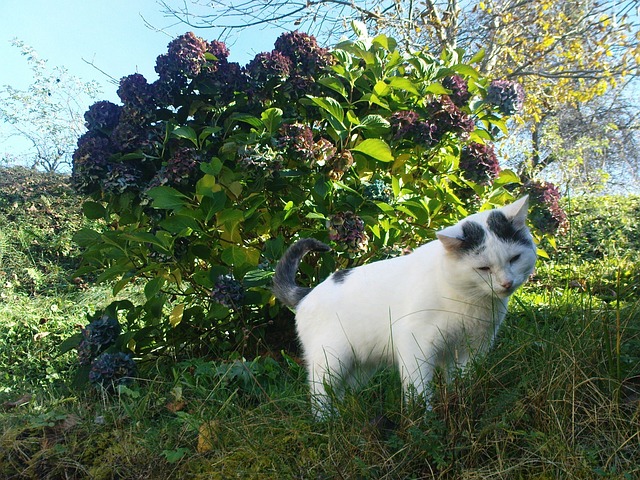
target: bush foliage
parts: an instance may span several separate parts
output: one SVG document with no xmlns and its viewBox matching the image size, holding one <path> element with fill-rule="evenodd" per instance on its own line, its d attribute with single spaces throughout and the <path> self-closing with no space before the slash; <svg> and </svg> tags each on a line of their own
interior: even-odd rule
<svg viewBox="0 0 640 480">
<path fill-rule="evenodd" d="M 80 139 L 74 156 L 73 179 L 78 190 L 92 198 L 82 205 L 87 218 L 104 221 L 105 229 L 82 229 L 74 238 L 85 249 L 81 273 L 97 273 L 97 281 L 113 283 L 114 294 L 136 284 L 145 292 L 142 302 L 121 304 L 120 316 L 127 333 L 126 349 L 141 357 L 169 350 L 175 352 L 204 347 L 210 354 L 227 356 L 232 352 L 253 353 L 265 327 L 291 318 L 275 302 L 268 288 L 275 264 L 287 246 L 299 237 L 312 236 L 332 244 L 337 252 L 303 266 L 301 282 L 316 283 L 338 267 L 357 265 L 367 261 L 396 255 L 433 237 L 434 231 L 475 210 L 509 202 L 525 190 L 515 173 L 500 168 L 491 143 L 507 134 L 506 118 L 522 105 L 522 89 L 503 81 L 493 82 L 481 76 L 472 66 L 482 55 L 464 61 L 464 52 L 455 51 L 437 58 L 426 52 L 403 53 L 392 39 L 382 35 L 372 39 L 360 30 L 358 40 L 342 42 L 331 51 L 318 46 L 314 38 L 299 32 L 285 33 L 276 41 L 274 51 L 258 54 L 245 68 L 228 60 L 228 48 L 218 41 L 208 42 L 189 33 L 172 41 L 157 61 L 158 80 L 151 84 L 138 73 L 122 79 L 118 91 L 122 105 L 98 101 L 86 114 L 88 132 Z M 487 101 L 489 90 L 497 101 Z"/>
</svg>

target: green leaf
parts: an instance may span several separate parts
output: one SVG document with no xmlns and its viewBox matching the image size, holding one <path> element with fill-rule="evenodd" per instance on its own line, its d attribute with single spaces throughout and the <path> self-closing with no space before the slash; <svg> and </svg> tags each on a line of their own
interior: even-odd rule
<svg viewBox="0 0 640 480">
<path fill-rule="evenodd" d="M 199 137 L 198 137 L 201 144 L 209 137 L 214 135 L 220 131 L 222 130 L 222 128 L 218 126 L 209 126 L 211 127 L 206 127 L 200 132 Z"/>
<path fill-rule="evenodd" d="M 106 215 L 106 210 L 103 205 L 97 202 L 89 201 L 85 201 L 82 206 L 83 213 L 86 218 L 94 220 L 104 218 Z"/>
<path fill-rule="evenodd" d="M 188 198 L 177 190 L 171 187 L 165 186 L 161 186 L 159 187 L 155 187 L 149 190 L 148 194 L 153 200 L 153 207 L 159 209 L 169 209 L 176 210 L 185 207 L 188 203 Z"/>
<path fill-rule="evenodd" d="M 342 82 L 338 78 L 334 77 L 321 77 L 317 82 L 324 86 L 325 86 L 335 91 L 339 94 L 346 99 L 348 99 L 348 94 Z"/>
<path fill-rule="evenodd" d="M 355 34 L 358 39 L 364 39 L 368 37 L 368 33 L 366 25 L 364 22 L 357 20 L 352 20 L 351 25 L 351 27 Z"/>
<path fill-rule="evenodd" d="M 508 169 L 503 169 L 505 170 L 501 170 L 498 176 L 493 183 L 495 187 L 502 186 L 508 184 L 512 184 L 516 183 L 517 184 L 522 183 L 518 175 L 512 171 Z"/>
<path fill-rule="evenodd" d="M 221 191 L 213 194 L 209 196 L 203 198 L 200 203 L 199 210 L 204 213 L 204 221 L 207 222 L 211 220 L 215 214 L 222 210 L 226 204 L 227 198 L 225 192 Z"/>
<path fill-rule="evenodd" d="M 378 45 L 383 48 L 387 51 L 392 51 L 396 49 L 397 43 L 395 39 L 391 38 L 384 34 L 380 34 L 374 38 L 372 42 L 374 45 Z"/>
<path fill-rule="evenodd" d="M 366 139 L 351 150 L 364 154 L 384 163 L 395 161 L 392 154 L 391 149 L 387 143 L 380 139 L 375 139 Z"/>
<path fill-rule="evenodd" d="M 60 355 L 68 352 L 76 348 L 82 339 L 82 333 L 76 333 L 63 341 L 58 347 L 58 351 Z"/>
<path fill-rule="evenodd" d="M 373 136 L 381 136 L 388 132 L 390 126 L 389 122 L 385 118 L 380 115 L 374 114 L 376 115 L 367 115 L 361 119 L 359 127 L 366 131 L 368 133 Z"/>
<path fill-rule="evenodd" d="M 332 98 L 328 97 L 323 98 L 321 97 L 310 97 L 311 101 L 316 105 L 331 115 L 335 119 L 343 125 L 344 119 L 344 111 L 342 107 L 338 101 Z"/>
<path fill-rule="evenodd" d="M 93 230 L 88 228 L 84 228 L 76 232 L 73 236 L 73 241 L 79 246 L 85 248 L 90 246 L 96 243 L 101 241 L 103 235 Z"/>
<path fill-rule="evenodd" d="M 144 293 L 147 300 L 148 300 L 156 296 L 161 290 L 165 283 L 165 279 L 161 277 L 156 277 L 147 282 L 144 288 Z"/>
<path fill-rule="evenodd" d="M 408 78 L 404 77 L 399 77 L 395 76 L 388 79 L 389 81 L 389 86 L 394 89 L 404 90 L 416 95 L 419 95 L 419 91 L 415 84 Z"/>
<path fill-rule="evenodd" d="M 274 274 L 272 271 L 260 270 L 252 270 L 245 275 L 243 279 L 243 284 L 247 287 L 261 286 L 265 286 L 269 284 Z"/>
<path fill-rule="evenodd" d="M 272 136 L 277 132 L 280 127 L 282 123 L 283 111 L 278 108 L 269 108 L 262 113 L 261 118 L 262 122 L 266 128 L 269 134 Z"/>
<path fill-rule="evenodd" d="M 167 231 L 174 234 L 179 234 L 186 230 L 199 231 L 200 227 L 198 223 L 192 216 L 186 215 L 177 214 L 170 216 L 159 223 L 160 226 Z"/>
<path fill-rule="evenodd" d="M 218 184 L 215 176 L 210 174 L 205 174 L 196 184 L 196 194 L 202 196 L 208 196 L 210 197 L 222 190 L 222 186 Z"/>
<path fill-rule="evenodd" d="M 182 138 L 190 140 L 195 146 L 198 146 L 198 138 L 196 133 L 194 129 L 188 126 L 181 126 L 175 128 L 171 133 L 171 135 L 178 138 Z"/>
<path fill-rule="evenodd" d="M 200 169 L 203 173 L 215 176 L 219 174 L 222 169 L 223 165 L 221 160 L 217 157 L 213 157 L 209 163 L 200 163 Z"/>
<path fill-rule="evenodd" d="M 424 90 L 428 93 L 430 93 L 438 95 L 446 95 L 450 92 L 439 83 L 435 82 L 431 84 Z"/>
<path fill-rule="evenodd" d="M 449 68 L 454 71 L 462 75 L 475 79 L 479 78 L 480 75 L 476 69 L 468 65 L 464 64 L 458 64 Z"/>
<path fill-rule="evenodd" d="M 261 129 L 265 127 L 265 126 L 261 120 L 254 116 L 249 114 L 239 113 L 233 113 L 229 119 L 229 120 L 233 121 L 246 123 L 257 129 Z"/>
<path fill-rule="evenodd" d="M 379 80 L 374 86 L 373 90 L 375 94 L 379 96 L 380 97 L 384 97 L 388 95 L 391 91 L 391 87 L 385 82 L 383 80 Z"/>
<path fill-rule="evenodd" d="M 260 253 L 258 250 L 248 247 L 243 247 L 232 245 L 222 250 L 221 258 L 224 263 L 230 266 L 237 267 L 241 267 L 249 265 L 254 265 L 258 262 Z"/>
<path fill-rule="evenodd" d="M 484 58 L 486 53 L 486 49 L 482 48 L 476 54 L 472 56 L 468 63 L 473 64 L 481 62 Z"/>
</svg>

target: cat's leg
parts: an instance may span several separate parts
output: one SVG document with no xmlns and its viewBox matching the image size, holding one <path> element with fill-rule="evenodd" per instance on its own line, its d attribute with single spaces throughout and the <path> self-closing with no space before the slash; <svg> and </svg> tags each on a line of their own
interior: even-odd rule
<svg viewBox="0 0 640 480">
<path fill-rule="evenodd" d="M 351 356 L 349 351 L 336 351 L 336 349 L 327 349 L 323 348 L 312 352 L 307 352 L 305 355 L 308 371 L 309 382 L 311 397 L 312 413 L 317 420 L 325 419 L 334 413 L 334 409 L 331 402 L 331 396 L 338 397 L 342 396 L 345 380 L 350 374 Z"/>
<path fill-rule="evenodd" d="M 434 374 L 436 357 L 437 351 L 428 341 L 421 346 L 413 335 L 409 334 L 406 338 L 394 338 L 394 350 L 396 362 L 399 369 L 406 401 L 417 399 L 421 399 L 429 406 L 431 384 Z"/>
</svg>

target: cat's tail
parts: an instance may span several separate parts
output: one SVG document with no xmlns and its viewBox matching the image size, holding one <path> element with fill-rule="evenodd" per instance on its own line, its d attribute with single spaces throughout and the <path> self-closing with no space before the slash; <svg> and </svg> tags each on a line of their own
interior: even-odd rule
<svg viewBox="0 0 640 480">
<path fill-rule="evenodd" d="M 272 291 L 276 297 L 283 303 L 291 308 L 295 308 L 300 301 L 311 291 L 311 288 L 300 287 L 295 281 L 295 277 L 300 263 L 303 257 L 310 251 L 316 251 L 325 252 L 331 250 L 329 246 L 313 238 L 306 238 L 298 241 L 287 250 L 278 263 L 275 270 L 275 275 L 273 280 Z"/>
</svg>

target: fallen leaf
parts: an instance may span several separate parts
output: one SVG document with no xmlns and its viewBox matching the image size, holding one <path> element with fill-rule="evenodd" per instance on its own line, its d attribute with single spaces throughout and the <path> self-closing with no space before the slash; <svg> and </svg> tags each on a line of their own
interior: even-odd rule
<svg viewBox="0 0 640 480">
<path fill-rule="evenodd" d="M 198 453 L 205 453 L 213 450 L 215 443 L 216 443 L 217 433 L 219 429 L 219 422 L 214 420 L 214 421 L 205 422 L 200 426 L 199 431 L 197 450 Z"/>
<path fill-rule="evenodd" d="M 14 401 L 10 402 L 3 402 L 2 406 L 4 410 L 8 410 L 14 408 L 24 405 L 28 404 L 31 400 L 32 399 L 32 395 L 30 394 L 26 394 Z"/>
<path fill-rule="evenodd" d="M 37 342 L 50 335 L 50 332 L 40 332 L 36 334 L 35 334 L 33 338 L 35 339 L 33 340 Z"/>
<path fill-rule="evenodd" d="M 173 413 L 178 412 L 184 410 L 185 406 L 186 406 L 186 402 L 182 400 L 177 400 L 179 401 L 169 402 L 166 404 L 166 408 L 171 412 Z"/>
</svg>

